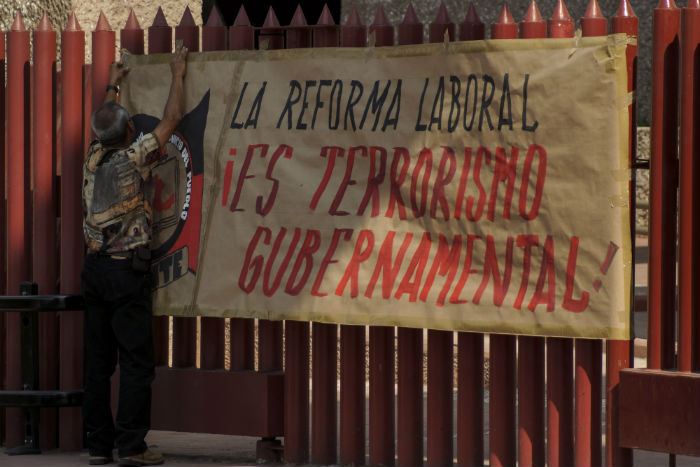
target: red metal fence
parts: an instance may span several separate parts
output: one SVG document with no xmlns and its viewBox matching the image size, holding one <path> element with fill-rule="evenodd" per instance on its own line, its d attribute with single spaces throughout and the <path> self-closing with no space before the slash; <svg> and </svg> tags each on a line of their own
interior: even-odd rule
<svg viewBox="0 0 700 467">
<path fill-rule="evenodd" d="M 484 334 L 413 329 L 239 319 L 155 318 L 158 373 L 154 389 L 154 428 L 273 437 L 283 436 L 286 463 L 378 465 L 452 465 L 483 465 L 487 455 L 490 465 L 632 465 L 631 450 L 621 447 L 615 418 L 620 370 L 631 366 L 631 342 L 490 335 L 486 350 Z M 29 34 L 18 15 L 10 31 L 0 36 L 0 44 L 7 40 L 7 56 L 1 55 L 0 99 L 8 99 L 0 118 L 7 128 L 7 142 L 0 145 L 7 172 L 0 180 L 7 199 L 7 213 L 0 202 L 0 220 L 7 225 L 6 248 L 1 249 L 7 280 L 0 286 L 5 294 L 17 294 L 21 280 L 38 281 L 41 293 L 78 293 L 82 251 L 80 185 L 82 156 L 90 139 L 89 114 L 102 101 L 110 63 L 115 59 L 115 33 L 102 14 L 92 35 L 92 64 L 84 63 L 84 34 L 73 14 L 61 33 L 60 63 L 55 56 L 56 35 L 45 16 L 33 34 L 33 62 L 29 57 Z M 675 226 L 677 68 L 679 57 L 679 12 L 670 0 L 655 10 L 655 80 L 651 203 L 649 309 L 649 367 L 674 368 Z M 336 25 L 326 8 L 315 25 L 309 25 L 300 7 L 289 26 L 281 26 L 271 9 L 262 27 L 252 28 L 243 7 L 232 26 L 226 28 L 215 8 L 201 29 L 187 8 L 179 25 L 170 27 L 159 8 L 146 37 L 133 11 L 120 33 L 121 45 L 133 54 L 171 52 L 173 40 L 182 40 L 190 50 L 252 49 L 265 42 L 267 48 L 366 46 L 370 34 L 378 46 L 424 43 L 424 29 L 410 4 L 401 23 L 393 27 L 379 4 L 373 24 L 365 27 L 354 9 L 343 26 Z M 700 255 L 697 248 L 698 212 L 697 139 L 694 132 L 699 106 L 692 83 L 698 66 L 689 49 L 683 48 L 684 89 L 681 140 L 680 304 L 679 369 L 698 371 L 698 307 Z M 544 20 L 533 0 L 524 19 L 517 24 L 504 2 L 497 21 L 487 29 L 471 4 L 461 23 L 455 25 L 442 4 L 428 28 L 428 41 L 465 40 L 492 38 L 574 37 L 575 23 L 561 0 L 550 19 Z M 82 386 L 81 323 L 79 315 L 41 316 L 41 389 L 73 389 Z M 79 409 L 44 410 L 42 414 L 41 448 L 77 449 L 83 444 Z M 609 25 L 594 0 L 580 23 L 584 36 L 621 32 L 637 37 L 639 23 L 628 1 L 622 0 Z M 0 348 L 6 389 L 20 389 L 18 314 L 9 312 L 0 326 L 4 344 Z M 0 411 L 0 437 L 9 448 L 23 442 L 19 409 Z M 684 10 L 693 53 L 698 46 L 697 0 Z M 628 47 L 629 92 L 635 91 L 637 46 Z M 630 104 L 630 167 L 635 156 L 635 103 Z M 424 410 L 424 370 L 427 374 L 427 404 Z M 485 387 L 484 360 L 487 355 L 489 374 Z M 484 412 L 485 388 L 488 392 L 488 413 Z"/>
</svg>

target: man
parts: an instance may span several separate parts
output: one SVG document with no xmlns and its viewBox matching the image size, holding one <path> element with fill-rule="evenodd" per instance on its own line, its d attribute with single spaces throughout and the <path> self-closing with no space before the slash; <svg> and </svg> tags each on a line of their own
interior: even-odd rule
<svg viewBox="0 0 700 467">
<path fill-rule="evenodd" d="M 91 125 L 98 139 L 89 148 L 83 167 L 83 226 L 88 251 L 82 273 L 82 288 L 87 307 L 85 315 L 86 377 L 83 411 L 91 466 L 113 462 L 113 448 L 116 442 L 120 465 L 131 466 L 159 465 L 164 461 L 162 454 L 149 450 L 144 439 L 150 428 L 151 388 L 154 372 L 150 262 L 150 227 L 151 205 L 144 195 L 144 184 L 149 180 L 151 171 L 161 156 L 163 147 L 184 115 L 184 98 L 183 83 L 186 70 L 187 48 L 178 46 L 170 62 L 172 81 L 162 120 L 152 132 L 137 140 L 135 127 L 126 110 L 115 102 L 121 80 L 129 70 L 120 63 L 112 64 L 105 102 L 92 116 Z M 119 404 L 115 428 L 110 407 L 110 380 L 118 359 L 120 368 Z"/>
</svg>

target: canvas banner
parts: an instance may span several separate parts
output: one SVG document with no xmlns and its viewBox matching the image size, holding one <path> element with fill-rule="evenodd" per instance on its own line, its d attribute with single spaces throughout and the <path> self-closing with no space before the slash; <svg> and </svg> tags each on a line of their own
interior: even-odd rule
<svg viewBox="0 0 700 467">
<path fill-rule="evenodd" d="M 190 53 L 185 84 L 187 114 L 167 145 L 152 181 L 155 313 L 183 316 L 246 317 L 553 336 L 625 339 L 629 337 L 631 259 L 628 150 L 628 98 L 624 34 L 599 38 L 482 41 L 375 48 L 336 48 L 263 51 Z M 169 55 L 123 57 L 131 69 L 120 97 L 141 132 L 151 131 L 161 117 L 170 85 Z"/>
</svg>

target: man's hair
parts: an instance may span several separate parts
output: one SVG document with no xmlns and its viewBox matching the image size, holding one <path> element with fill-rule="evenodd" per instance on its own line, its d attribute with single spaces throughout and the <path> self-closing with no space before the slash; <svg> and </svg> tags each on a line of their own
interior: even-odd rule
<svg viewBox="0 0 700 467">
<path fill-rule="evenodd" d="M 126 135 L 127 126 L 130 119 L 129 115 L 125 108 L 114 102 L 108 102 L 101 105 L 94 113 L 91 118 L 91 127 L 102 144 L 113 144 L 121 142 Z"/>
</svg>

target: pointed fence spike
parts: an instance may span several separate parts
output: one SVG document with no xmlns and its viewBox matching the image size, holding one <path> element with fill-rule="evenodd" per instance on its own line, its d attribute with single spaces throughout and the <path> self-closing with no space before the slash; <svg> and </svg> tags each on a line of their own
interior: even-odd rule
<svg viewBox="0 0 700 467">
<path fill-rule="evenodd" d="M 371 26 L 386 26 L 390 24 L 383 7 L 380 3 L 377 7 L 374 20 Z"/>
<path fill-rule="evenodd" d="M 95 28 L 95 31 L 112 31 L 112 29 L 106 17 L 103 12 L 104 11 L 100 11 L 99 17 Z"/>
<path fill-rule="evenodd" d="M 46 11 L 45 10 L 40 21 L 37 27 L 38 32 L 39 31 L 52 31 L 53 29 L 50 20 Z"/>
<path fill-rule="evenodd" d="M 561 21 L 566 21 L 573 20 L 567 9 L 565 5 L 564 0 L 558 0 L 558 2 L 554 12 L 551 18 L 552 20 Z"/>
<path fill-rule="evenodd" d="M 70 31 L 80 31 L 81 29 L 74 11 L 71 14 L 66 25 L 65 30 Z"/>
<path fill-rule="evenodd" d="M 633 10 L 629 0 L 621 0 L 619 7 L 616 14 L 617 17 L 637 17 Z"/>
<path fill-rule="evenodd" d="M 535 0 L 531 0 L 523 22 L 540 22 L 544 21 L 544 20 L 537 5 Z"/>
<path fill-rule="evenodd" d="M 586 18 L 605 18 L 601 10 L 597 0 L 590 0 L 586 12 L 584 16 Z"/>
<path fill-rule="evenodd" d="M 244 5 L 241 5 L 238 12 L 233 24 L 233 26 L 251 26 L 251 24 L 249 18 L 245 9 Z"/>
<path fill-rule="evenodd" d="M 196 23 L 189 8 L 189 6 L 187 6 L 184 12 L 181 20 L 179 24 L 180 27 L 195 27 Z"/>
<path fill-rule="evenodd" d="M 482 22 L 479 16 L 473 1 L 469 3 L 469 5 L 465 18 L 464 22 L 469 23 L 480 23 Z"/>
<path fill-rule="evenodd" d="M 317 25 L 336 25 L 336 24 L 331 14 L 327 4 L 324 4 L 324 6 L 322 10 L 322 12 L 317 23 Z"/>
<path fill-rule="evenodd" d="M 209 16 L 205 25 L 207 27 L 226 27 L 221 17 L 218 7 L 214 5 L 209 14 Z"/>
<path fill-rule="evenodd" d="M 345 26 L 349 26 L 354 27 L 359 26 L 363 26 L 363 24 L 360 18 L 356 8 L 353 6 L 353 7 L 346 21 L 346 22 Z"/>
<path fill-rule="evenodd" d="M 308 24 L 300 4 L 298 4 L 292 19 L 290 23 L 291 26 L 307 26 Z"/>
<path fill-rule="evenodd" d="M 278 19 L 272 7 L 273 6 L 270 6 L 263 25 L 263 28 L 279 28 L 280 24 Z"/>
<path fill-rule="evenodd" d="M 419 24 L 419 21 L 412 4 L 409 3 L 408 7 L 405 14 L 402 24 Z"/>
<path fill-rule="evenodd" d="M 125 25 L 124 29 L 141 29 L 141 28 L 136 15 L 133 9 L 134 8 L 132 8 L 129 15 Z"/>
<path fill-rule="evenodd" d="M 157 11 L 156 15 L 152 24 L 152 27 L 169 27 L 163 11 L 161 7 L 159 7 Z"/>
<path fill-rule="evenodd" d="M 700 9 L 700 0 L 689 0 L 687 5 L 686 8 L 691 9 Z"/>
<path fill-rule="evenodd" d="M 22 18 L 20 13 L 17 13 L 14 19 L 14 21 L 10 29 L 12 31 L 26 31 L 26 29 Z"/>
<path fill-rule="evenodd" d="M 502 5 L 498 18 L 495 24 L 514 24 L 515 22 L 511 12 L 506 1 Z"/>
<path fill-rule="evenodd" d="M 438 11 L 435 18 L 434 23 L 439 23 L 446 24 L 451 22 L 448 11 L 444 2 L 441 2 L 440 7 L 439 5 Z"/>
</svg>

